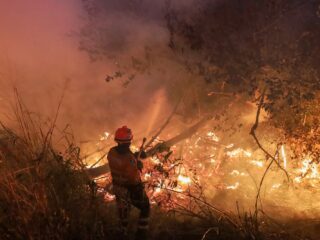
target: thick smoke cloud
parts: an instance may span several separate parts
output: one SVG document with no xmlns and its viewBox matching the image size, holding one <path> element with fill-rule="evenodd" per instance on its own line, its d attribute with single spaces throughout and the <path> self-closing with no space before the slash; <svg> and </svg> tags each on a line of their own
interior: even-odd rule
<svg viewBox="0 0 320 240">
<path fill-rule="evenodd" d="M 118 1 L 86 0 L 56 1 L 52 0 L 25 2 L 4 0 L 0 4 L 1 23 L 0 56 L 1 118 L 5 119 L 10 109 L 8 105 L 13 86 L 17 86 L 22 97 L 31 111 L 50 118 L 54 115 L 60 98 L 64 90 L 64 98 L 58 125 L 61 129 L 67 124 L 71 124 L 77 139 L 81 141 L 96 139 L 103 131 L 111 131 L 120 126 L 126 124 L 134 128 L 137 138 L 150 134 L 167 116 L 182 92 L 188 96 L 184 102 L 200 111 L 195 114 L 200 118 L 204 110 L 197 106 L 197 102 L 191 102 L 200 97 L 193 89 L 202 87 L 203 79 L 197 79 L 197 76 L 189 74 L 168 47 L 170 37 L 165 16 L 165 11 L 168 1 L 132 1 L 126 0 Z M 182 12 L 197 12 L 201 2 L 192 0 L 183 1 L 170 1 L 170 8 Z M 248 116 L 245 121 L 250 123 L 254 120 L 255 105 L 247 105 L 245 111 Z M 120 68 L 124 77 L 106 82 L 106 76 L 113 76 Z M 198 57 L 194 62 L 201 61 L 201 57 L 185 51 L 183 58 L 192 59 Z M 204 86 L 203 95 L 213 90 Z M 87 6 L 92 16 L 88 15 L 83 6 Z M 218 4 L 224 1 L 213 1 L 210 5 Z M 172 89 L 181 90 L 172 95 Z M 134 76 L 132 81 L 127 80 Z"/>
<path fill-rule="evenodd" d="M 12 87 L 17 87 L 21 96 L 31 111 L 52 119 L 60 98 L 64 91 L 64 98 L 58 125 L 61 129 L 70 122 L 78 141 L 94 139 L 105 130 L 112 131 L 117 127 L 126 124 L 136 128 L 137 133 L 142 135 L 156 127 L 155 122 L 163 119 L 163 112 L 169 111 L 166 93 L 163 89 L 163 82 L 168 77 L 160 76 L 156 79 L 149 79 L 154 77 L 148 76 L 137 78 L 126 88 L 119 81 L 105 82 L 106 73 L 112 75 L 117 69 L 115 58 L 92 62 L 85 51 L 79 51 L 79 39 L 77 33 L 87 22 L 87 17 L 81 1 L 75 0 L 70 1 L 38 0 L 30 2 L 13 1 L 0 1 L 0 12 L 1 18 L 0 27 L 2 34 L 0 41 L 0 60 L 1 108 L 1 118 L 8 122 L 7 116 L 10 111 L 10 104 L 12 100 Z M 140 15 L 132 14 L 132 1 L 100 1 L 108 6 L 101 6 L 101 9 L 108 9 L 100 23 L 109 30 L 107 35 L 106 50 L 126 61 L 133 56 L 138 56 L 145 53 L 145 47 L 146 43 L 153 47 L 166 48 L 168 37 L 162 15 L 163 1 L 147 4 L 144 9 L 140 9 Z M 153 123 L 149 123 L 149 115 L 155 114 L 151 117 Z"/>
<path fill-rule="evenodd" d="M 81 142 L 99 139 L 99 135 L 106 131 L 111 132 L 119 126 L 128 125 L 133 128 L 137 140 L 144 136 L 150 136 L 155 129 L 159 127 L 172 110 L 177 101 L 182 95 L 186 96 L 179 113 L 184 116 L 184 121 L 188 122 L 187 116 L 191 115 L 199 118 L 205 113 L 198 105 L 196 88 L 202 88 L 203 80 L 191 75 L 179 61 L 168 46 L 170 37 L 164 12 L 169 2 L 164 0 L 154 1 L 113 1 L 91 0 L 85 1 L 73 0 L 69 1 L 55 0 L 26 2 L 14 1 L 1 1 L 0 6 L 1 20 L 0 25 L 3 35 L 0 40 L 0 60 L 1 108 L 1 118 L 12 124 L 12 117 L 7 120 L 11 107 L 7 102 L 12 101 L 12 87 L 16 86 L 29 109 L 45 118 L 53 118 L 61 95 L 65 93 L 57 126 L 62 130 L 67 124 L 71 125 L 77 141 Z M 196 12 L 200 3 L 194 0 L 182 1 L 170 1 L 170 8 L 181 11 Z M 124 76 L 105 82 L 106 76 L 113 76 L 120 68 Z M 195 110 L 192 114 L 183 112 L 185 106 L 193 106 Z M 90 16 L 83 6 L 90 7 L 94 1 L 94 8 L 89 10 L 94 15 Z M 198 56 L 185 52 L 184 57 L 192 59 Z M 248 107 L 248 114 L 254 115 L 254 106 Z M 212 90 L 203 86 L 203 95 Z M 89 45 L 90 50 L 97 48 L 96 52 L 85 51 Z M 178 125 L 173 125 L 174 131 Z M 127 81 L 133 76 L 133 80 Z"/>
</svg>

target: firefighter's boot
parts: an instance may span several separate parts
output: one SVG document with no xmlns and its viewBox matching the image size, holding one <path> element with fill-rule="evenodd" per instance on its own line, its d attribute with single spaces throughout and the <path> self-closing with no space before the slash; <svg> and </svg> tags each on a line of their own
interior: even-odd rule
<svg viewBox="0 0 320 240">
<path fill-rule="evenodd" d="M 119 234 L 119 240 L 127 240 L 129 239 L 128 234 L 128 219 L 122 219 L 121 222 Z"/>
<path fill-rule="evenodd" d="M 137 230 L 135 240 L 146 240 L 148 239 L 149 229 L 149 218 L 145 217 L 147 218 L 140 218 L 139 221 Z"/>
</svg>

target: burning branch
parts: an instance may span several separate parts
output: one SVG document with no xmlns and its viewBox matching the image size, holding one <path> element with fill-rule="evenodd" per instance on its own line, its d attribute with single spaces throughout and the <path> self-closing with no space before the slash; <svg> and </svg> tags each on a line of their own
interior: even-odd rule
<svg viewBox="0 0 320 240">
<path fill-rule="evenodd" d="M 180 134 L 167 141 L 158 144 L 149 150 L 147 151 L 147 155 L 150 156 L 154 155 L 157 152 L 162 151 L 162 149 L 166 149 L 181 141 L 190 137 L 194 134 L 195 134 L 198 129 L 202 126 L 209 120 L 212 118 L 211 116 L 207 116 L 197 123 Z"/>
<path fill-rule="evenodd" d="M 147 156 L 152 156 L 157 153 L 159 152 L 163 152 L 164 151 L 175 144 L 185 139 L 190 137 L 194 134 L 195 134 L 198 129 L 202 126 L 209 120 L 211 119 L 211 116 L 204 118 L 200 121 L 180 134 L 165 142 L 157 144 L 146 152 Z M 87 174 L 93 178 L 95 178 L 107 173 L 110 171 L 108 163 L 98 167 L 94 167 L 89 169 L 86 169 Z"/>
</svg>

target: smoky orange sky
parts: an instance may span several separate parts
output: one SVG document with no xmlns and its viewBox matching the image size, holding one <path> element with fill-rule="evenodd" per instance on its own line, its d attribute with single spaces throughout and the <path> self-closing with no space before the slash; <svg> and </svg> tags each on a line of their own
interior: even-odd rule
<svg viewBox="0 0 320 240">
<path fill-rule="evenodd" d="M 52 118 L 55 113 L 59 101 L 65 87 L 64 97 L 59 119 L 58 126 L 63 129 L 66 124 L 71 125 L 78 140 L 83 141 L 97 138 L 105 131 L 112 131 L 117 127 L 125 124 L 135 127 L 139 135 L 143 131 L 150 131 L 157 127 L 156 122 L 164 117 L 163 110 L 169 114 L 170 109 L 167 102 L 165 93 L 159 83 L 155 88 L 153 83 L 142 78 L 134 81 L 130 87 L 126 89 L 115 81 L 110 83 L 104 81 L 106 75 L 114 71 L 112 65 L 106 61 L 91 62 L 86 53 L 79 51 L 79 41 L 74 33 L 78 32 L 85 20 L 80 0 L 35 0 L 31 1 L 11 0 L 1 0 L 0 5 L 0 29 L 1 33 L 0 44 L 0 74 L 1 120 L 10 123 L 14 119 L 10 114 L 10 104 L 12 100 L 12 87 L 17 87 L 22 98 L 30 110 L 46 118 Z M 133 52 L 140 51 L 134 45 L 142 47 L 144 39 L 154 35 L 158 28 L 149 23 L 132 29 L 135 38 L 129 40 L 128 51 Z M 167 34 L 163 31 L 157 34 L 157 41 L 164 41 Z M 119 28 L 110 16 L 108 20 L 113 29 Z M 150 113 L 154 115 L 150 124 L 146 116 Z M 125 25 L 128 21 L 124 19 L 121 24 Z"/>
</svg>

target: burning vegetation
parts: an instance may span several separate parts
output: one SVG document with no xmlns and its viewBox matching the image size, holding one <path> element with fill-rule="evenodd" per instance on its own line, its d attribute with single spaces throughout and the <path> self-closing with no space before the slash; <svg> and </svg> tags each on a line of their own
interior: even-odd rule
<svg viewBox="0 0 320 240">
<path fill-rule="evenodd" d="M 58 122 L 72 107 L 64 109 L 65 99 L 61 100 L 53 119 L 43 121 L 24 105 L 18 90 L 14 88 L 13 125 L 0 119 L 0 239 L 119 239 L 115 192 L 107 159 L 109 149 L 114 146 L 114 131 L 120 121 L 132 127 L 134 136 L 131 152 L 145 152 L 148 158 L 144 160 L 141 178 L 151 205 L 150 239 L 230 239 L 271 240 L 282 239 L 319 240 L 320 196 L 320 111 L 319 107 L 320 95 L 320 2 L 316 0 L 254 0 L 234 1 L 218 0 L 162 1 L 124 1 L 82 0 L 81 5 L 83 17 L 82 27 L 73 37 L 78 41 L 79 49 L 89 57 L 92 65 L 101 64 L 107 67 L 101 80 L 107 90 L 100 99 L 90 95 L 93 103 L 79 114 L 103 118 L 91 127 L 90 141 L 77 140 L 70 127 L 61 128 Z M 135 230 L 135 226 L 129 223 L 129 239 Z M 68 87 L 63 94 L 68 99 Z M 101 131 L 101 136 L 92 134 Z M 95 91 L 87 87 L 85 91 Z"/>
</svg>

